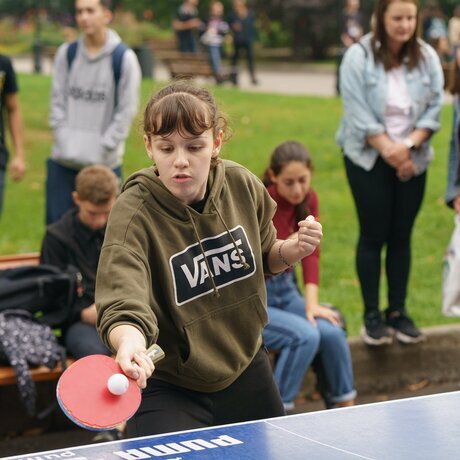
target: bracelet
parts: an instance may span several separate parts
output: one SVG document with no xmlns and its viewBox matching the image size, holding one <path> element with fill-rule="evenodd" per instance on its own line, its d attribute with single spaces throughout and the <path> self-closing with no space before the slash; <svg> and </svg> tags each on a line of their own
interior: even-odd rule
<svg viewBox="0 0 460 460">
<path fill-rule="evenodd" d="M 281 252 L 282 247 L 286 242 L 288 240 L 283 240 L 285 241 L 282 241 L 278 248 L 278 254 L 280 261 L 286 265 L 287 267 L 291 268 L 294 266 L 288 262 L 283 256 Z"/>
<path fill-rule="evenodd" d="M 403 140 L 403 144 L 406 146 L 409 151 L 409 152 L 413 152 L 413 151 L 417 150 L 417 147 L 414 142 L 410 137 L 408 137 Z"/>
</svg>

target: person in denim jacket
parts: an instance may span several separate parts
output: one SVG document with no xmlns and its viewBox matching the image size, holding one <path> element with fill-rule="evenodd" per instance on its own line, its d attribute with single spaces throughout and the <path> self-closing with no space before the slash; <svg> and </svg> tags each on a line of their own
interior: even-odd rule
<svg viewBox="0 0 460 460">
<path fill-rule="evenodd" d="M 453 208 L 456 213 L 460 213 L 460 171 L 459 167 L 460 141 L 460 100 L 458 92 L 459 85 L 451 84 L 450 91 L 454 97 L 453 102 L 453 116 L 452 131 L 450 141 L 448 166 L 447 177 L 447 186 L 445 196 L 445 201 L 448 206 Z M 458 78 L 460 62 L 460 48 L 457 48 L 455 53 L 457 69 L 455 73 L 456 78 Z"/>
<path fill-rule="evenodd" d="M 447 177 L 447 187 L 445 197 L 446 204 L 454 209 L 456 213 L 460 213 L 460 186 L 459 151 L 460 119 L 460 103 L 459 96 L 456 94 L 453 103 L 453 118 L 452 133 L 450 141 L 449 155 Z"/>
<path fill-rule="evenodd" d="M 443 75 L 440 61 L 434 49 L 417 37 L 419 18 L 416 0 L 378 0 L 375 6 L 373 31 L 347 51 L 340 70 L 340 83 L 344 112 L 337 136 L 337 141 L 344 154 L 347 177 L 351 189 L 358 215 L 360 231 L 356 255 L 356 264 L 365 308 L 363 338 L 370 346 L 391 343 L 393 334 L 404 343 L 420 342 L 424 337 L 407 314 L 405 305 L 410 267 L 410 240 L 412 229 L 423 199 L 426 181 L 426 170 L 433 156 L 433 150 L 430 144 L 431 135 L 440 128 L 439 117 L 443 99 Z M 383 246 L 387 246 L 385 264 L 388 286 L 388 307 L 383 320 L 379 308 L 379 286 L 381 266 L 381 254 Z"/>
</svg>

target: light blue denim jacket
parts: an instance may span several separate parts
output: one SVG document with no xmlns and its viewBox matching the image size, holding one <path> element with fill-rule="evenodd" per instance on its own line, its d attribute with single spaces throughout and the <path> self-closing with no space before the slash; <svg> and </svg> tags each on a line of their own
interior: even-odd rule
<svg viewBox="0 0 460 460">
<path fill-rule="evenodd" d="M 378 157 L 379 153 L 367 143 L 366 138 L 385 132 L 384 119 L 387 91 L 387 74 L 382 64 L 375 64 L 371 47 L 371 33 L 362 38 L 361 43 L 352 45 L 348 50 L 345 55 L 340 68 L 340 87 L 344 113 L 336 136 L 336 140 L 346 156 L 357 165 L 368 171 L 372 169 Z M 438 56 L 432 47 L 420 40 L 424 58 L 417 68 L 410 70 L 403 65 L 409 95 L 412 102 L 411 112 L 414 128 L 428 129 L 434 132 L 440 128 L 439 118 L 443 100 L 443 85 L 444 81 L 442 69 Z M 427 167 L 433 156 L 433 150 L 428 139 L 413 155 L 413 160 L 416 166 L 417 174 L 421 174 Z"/>
</svg>

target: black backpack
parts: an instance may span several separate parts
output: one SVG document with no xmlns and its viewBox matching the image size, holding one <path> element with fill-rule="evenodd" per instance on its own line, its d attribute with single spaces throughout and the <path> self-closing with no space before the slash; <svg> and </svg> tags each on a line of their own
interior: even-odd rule
<svg viewBox="0 0 460 460">
<path fill-rule="evenodd" d="M 112 69 L 114 78 L 115 88 L 115 108 L 118 104 L 118 90 L 119 82 L 121 78 L 122 70 L 122 63 L 124 54 L 129 48 L 125 43 L 121 42 L 112 50 Z M 78 41 L 73 41 L 68 45 L 67 52 L 67 56 L 68 72 L 71 68 L 76 55 L 79 43 Z"/>
<path fill-rule="evenodd" d="M 82 276 L 73 266 L 63 270 L 51 265 L 43 264 L 39 265 L 21 266 L 0 271 L 0 311 L 20 309 L 40 316 L 41 321 L 50 326 L 56 326 L 63 325 L 69 317 L 73 304 L 77 297 L 82 296 Z"/>
</svg>

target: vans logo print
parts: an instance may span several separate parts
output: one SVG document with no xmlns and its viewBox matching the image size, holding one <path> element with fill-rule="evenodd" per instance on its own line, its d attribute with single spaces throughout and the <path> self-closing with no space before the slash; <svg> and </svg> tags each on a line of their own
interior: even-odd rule
<svg viewBox="0 0 460 460">
<path fill-rule="evenodd" d="M 230 231 L 236 243 L 236 248 L 228 233 L 224 232 L 214 237 L 201 240 L 202 245 L 211 271 L 210 275 L 198 243 L 193 244 L 170 258 L 170 267 L 173 279 L 176 303 L 179 306 L 212 292 L 213 288 L 210 279 L 211 274 L 217 287 L 223 287 L 251 276 L 255 271 L 255 264 L 253 252 L 243 227 L 238 226 Z M 244 269 L 238 251 L 243 260 L 248 264 L 250 268 Z"/>
</svg>

